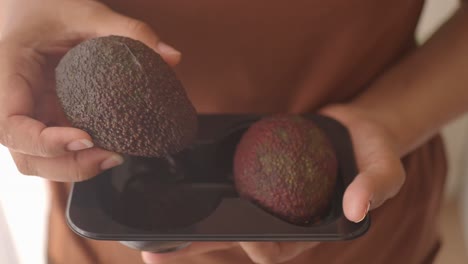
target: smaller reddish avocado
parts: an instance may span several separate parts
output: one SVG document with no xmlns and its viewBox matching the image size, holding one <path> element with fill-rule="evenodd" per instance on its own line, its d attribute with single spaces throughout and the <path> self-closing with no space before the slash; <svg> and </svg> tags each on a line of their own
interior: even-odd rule
<svg viewBox="0 0 468 264">
<path fill-rule="evenodd" d="M 264 118 L 252 125 L 241 138 L 236 150 L 234 160 L 234 179 L 237 190 L 240 196 L 247 199 L 272 214 L 288 222 L 299 225 L 306 225 L 314 222 L 324 216 L 328 209 L 335 189 L 338 168 L 336 154 L 327 136 L 313 121 L 298 115 L 288 114 L 279 114 Z"/>
</svg>

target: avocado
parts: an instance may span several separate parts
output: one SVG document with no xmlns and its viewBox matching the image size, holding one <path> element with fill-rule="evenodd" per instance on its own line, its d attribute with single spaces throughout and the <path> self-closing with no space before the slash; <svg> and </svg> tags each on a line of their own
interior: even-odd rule
<svg viewBox="0 0 468 264">
<path fill-rule="evenodd" d="M 159 54 L 141 42 L 126 37 L 116 36 L 106 36 L 92 39 L 82 42 L 67 52 L 56 67 L 56 93 L 66 116 L 73 126 L 82 129 L 90 134 L 96 146 L 112 151 L 132 155 L 150 157 L 160 157 L 169 155 L 180 151 L 192 143 L 197 131 L 197 119 L 196 112 L 175 72 L 164 61 Z"/>
<path fill-rule="evenodd" d="M 327 212 L 333 196 L 335 188 L 338 168 L 336 154 L 326 134 L 311 120 L 298 115 L 288 114 L 278 114 L 261 119 L 248 128 L 238 143 L 234 157 L 234 180 L 236 188 L 240 196 L 252 202 L 273 215 L 290 223 L 300 225 L 306 225 L 320 220 Z"/>
</svg>

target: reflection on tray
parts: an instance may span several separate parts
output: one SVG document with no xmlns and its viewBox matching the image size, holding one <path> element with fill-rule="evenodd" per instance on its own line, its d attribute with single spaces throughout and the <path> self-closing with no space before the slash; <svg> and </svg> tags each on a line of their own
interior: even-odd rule
<svg viewBox="0 0 468 264">
<path fill-rule="evenodd" d="M 218 205 L 222 197 L 237 197 L 235 189 L 231 181 L 232 163 L 232 157 L 236 145 L 244 130 L 239 130 L 219 142 L 200 144 L 196 144 L 191 148 L 170 157 L 158 158 L 126 157 L 126 163 L 112 170 L 112 184 L 114 192 L 111 208 L 104 207 L 114 220 L 128 226 L 146 230 L 153 230 L 185 227 L 195 223 L 211 214 Z"/>
</svg>

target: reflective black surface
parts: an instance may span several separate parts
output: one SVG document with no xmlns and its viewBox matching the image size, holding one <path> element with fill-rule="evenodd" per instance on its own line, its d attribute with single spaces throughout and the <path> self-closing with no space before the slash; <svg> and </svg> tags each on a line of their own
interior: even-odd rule
<svg viewBox="0 0 468 264">
<path fill-rule="evenodd" d="M 134 247 L 151 247 L 151 241 L 160 248 L 165 248 L 161 241 L 174 241 L 293 240 L 312 240 L 316 241 L 352 239 L 366 232 L 370 224 L 369 218 L 358 224 L 346 220 L 342 211 L 342 198 L 345 187 L 351 182 L 357 172 L 351 143 L 346 129 L 336 121 L 322 116 L 309 115 L 329 136 L 338 156 L 339 172 L 335 195 L 330 209 L 327 215 L 308 226 L 298 226 L 283 221 L 271 215 L 249 202 L 238 197 L 232 182 L 232 161 L 236 145 L 245 130 L 258 116 L 224 115 L 200 115 L 199 120 L 200 127 L 197 143 L 177 155 L 159 159 L 126 156 L 122 166 L 109 170 L 88 181 L 75 184 L 70 196 L 67 217 L 70 227 L 80 235 L 94 239 L 126 241 Z"/>
</svg>

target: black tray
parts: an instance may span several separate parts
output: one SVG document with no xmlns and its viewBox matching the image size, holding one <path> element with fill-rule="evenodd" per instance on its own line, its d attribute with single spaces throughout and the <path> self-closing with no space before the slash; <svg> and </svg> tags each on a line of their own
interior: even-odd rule
<svg viewBox="0 0 468 264">
<path fill-rule="evenodd" d="M 173 156 L 162 159 L 125 156 L 125 163 L 118 167 L 104 172 L 90 180 L 74 184 L 69 199 L 67 211 L 67 221 L 72 230 L 82 236 L 92 239 L 122 241 L 125 245 L 140 250 L 159 252 L 177 249 L 186 246 L 188 241 L 329 241 L 354 239 L 365 233 L 370 228 L 370 219 L 368 215 L 361 223 L 354 223 L 347 220 L 343 214 L 342 203 L 343 192 L 357 174 L 351 141 L 346 128 L 334 120 L 323 116 L 309 114 L 304 116 L 311 119 L 324 130 L 329 137 L 336 151 L 339 165 L 338 179 L 334 198 L 329 213 L 319 221 L 306 226 L 302 226 L 291 224 L 269 214 L 248 201 L 238 197 L 232 182 L 232 162 L 236 144 L 249 125 L 262 117 L 250 115 L 199 115 L 199 136 L 192 146 Z"/>
</svg>

